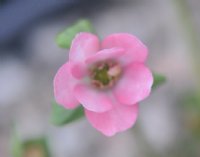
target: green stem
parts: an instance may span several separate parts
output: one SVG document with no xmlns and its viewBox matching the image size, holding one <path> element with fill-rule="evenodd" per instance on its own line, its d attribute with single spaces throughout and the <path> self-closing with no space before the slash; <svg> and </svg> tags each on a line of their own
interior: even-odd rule
<svg viewBox="0 0 200 157">
<path fill-rule="evenodd" d="M 184 32 L 185 38 L 188 44 L 190 50 L 189 51 L 191 56 L 193 60 L 193 64 L 195 75 L 196 73 L 197 81 L 198 84 L 197 89 L 198 93 L 200 93 L 200 60 L 199 62 L 200 54 L 200 40 L 198 34 L 195 27 L 194 20 L 190 11 L 190 9 L 188 5 L 187 0 L 171 0 L 174 2 L 176 9 L 178 15 L 181 23 L 182 24 L 182 28 Z"/>
</svg>

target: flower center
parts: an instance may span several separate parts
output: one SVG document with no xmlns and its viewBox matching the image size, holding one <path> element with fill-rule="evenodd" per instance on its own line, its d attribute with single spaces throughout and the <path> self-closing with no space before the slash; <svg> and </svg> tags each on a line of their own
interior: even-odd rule
<svg viewBox="0 0 200 157">
<path fill-rule="evenodd" d="M 119 64 L 111 62 L 108 63 L 104 62 L 105 63 L 100 63 L 96 64 L 92 70 L 91 76 L 92 82 L 93 85 L 98 88 L 103 89 L 110 87 L 112 87 L 118 79 L 121 73 L 121 68 Z"/>
</svg>

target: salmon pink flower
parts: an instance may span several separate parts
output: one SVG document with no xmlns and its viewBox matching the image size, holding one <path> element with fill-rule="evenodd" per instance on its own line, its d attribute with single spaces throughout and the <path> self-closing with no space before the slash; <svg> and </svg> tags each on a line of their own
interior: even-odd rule
<svg viewBox="0 0 200 157">
<path fill-rule="evenodd" d="M 68 109 L 73 109 L 81 104 L 84 108 L 86 116 L 91 125 L 99 131 L 108 136 L 111 136 L 118 132 L 124 131 L 133 126 L 138 115 L 138 102 L 146 98 L 150 93 L 153 80 L 152 73 L 144 64 L 146 60 L 148 52 L 146 47 L 139 39 L 132 35 L 124 33 L 113 34 L 107 37 L 101 42 L 99 40 L 96 36 L 90 33 L 79 33 L 73 40 L 69 54 L 69 59 L 58 71 L 54 79 L 54 92 L 57 103 L 62 105 Z"/>
</svg>

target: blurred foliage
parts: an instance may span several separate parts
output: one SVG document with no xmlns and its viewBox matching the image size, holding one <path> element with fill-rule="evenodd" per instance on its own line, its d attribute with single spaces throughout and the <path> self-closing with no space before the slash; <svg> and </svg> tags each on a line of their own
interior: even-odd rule
<svg viewBox="0 0 200 157">
<path fill-rule="evenodd" d="M 181 105 L 183 106 L 183 119 L 185 127 L 191 132 L 194 137 L 199 139 L 200 141 L 200 99 L 199 95 L 193 92 L 191 92 L 189 93 L 184 95 L 181 101 Z"/>
<path fill-rule="evenodd" d="M 161 75 L 162 74 L 153 73 L 154 80 L 153 84 L 152 89 L 154 89 L 158 87 L 164 83 L 166 82 L 166 80 L 165 76 Z"/>
<path fill-rule="evenodd" d="M 14 132 L 13 135 L 12 139 L 12 143 L 11 147 L 12 157 L 50 157 L 50 151 L 49 151 L 47 142 L 45 137 L 30 139 L 24 141 L 20 139 L 16 132 Z"/>
<path fill-rule="evenodd" d="M 19 138 L 16 131 L 12 133 L 14 134 L 13 135 L 11 143 L 11 152 L 13 157 L 22 157 L 23 151 L 22 152 L 23 148 L 22 143 Z"/>
<path fill-rule="evenodd" d="M 183 104 L 185 108 L 190 109 L 199 110 L 200 112 L 200 98 L 198 94 L 193 92 L 188 92 L 186 95 L 185 93 L 182 99 Z"/>
<path fill-rule="evenodd" d="M 52 105 L 52 111 L 51 118 L 51 122 L 56 125 L 62 125 L 70 123 L 75 121 L 79 119 L 84 116 L 84 114 L 83 107 L 81 106 L 75 109 L 71 110 L 66 109 L 60 105 L 55 102 L 53 102 Z"/>
<path fill-rule="evenodd" d="M 94 32 L 94 30 L 91 24 L 88 20 L 80 20 L 78 21 L 74 24 L 72 26 L 68 27 L 63 31 L 58 34 L 56 38 L 56 43 L 57 43 L 59 47 L 63 48 L 67 48 L 69 49 L 71 45 L 72 40 L 73 40 L 77 33 L 82 32 Z"/>
<path fill-rule="evenodd" d="M 39 139 L 34 139 L 28 140 L 24 142 L 23 143 L 23 157 L 34 157 L 32 156 L 37 157 L 50 157 L 49 148 L 48 150 L 47 142 L 45 138 L 37 138 Z"/>
<path fill-rule="evenodd" d="M 199 152 L 200 144 L 200 97 L 197 91 L 188 91 L 181 95 L 181 96 L 177 103 L 178 105 L 180 119 L 181 129 L 182 129 L 179 136 L 182 137 L 174 143 L 173 150 L 171 150 L 173 156 L 177 156 L 186 157 L 190 156 L 195 157 L 199 157 L 200 155 L 200 150 Z"/>
</svg>

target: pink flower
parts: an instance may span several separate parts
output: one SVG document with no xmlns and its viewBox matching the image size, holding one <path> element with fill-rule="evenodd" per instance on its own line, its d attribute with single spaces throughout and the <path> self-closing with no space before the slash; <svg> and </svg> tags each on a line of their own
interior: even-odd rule
<svg viewBox="0 0 200 157">
<path fill-rule="evenodd" d="M 81 104 L 84 108 L 86 116 L 92 126 L 107 136 L 111 136 L 118 132 L 124 131 L 133 126 L 136 120 L 138 113 L 138 102 L 146 98 L 150 93 L 153 80 L 151 71 L 144 65 L 148 52 L 146 46 L 138 39 L 134 36 L 126 33 L 113 34 L 105 38 L 102 43 L 99 40 L 95 35 L 88 33 L 79 33 L 73 41 L 69 54 L 69 59 L 58 71 L 54 79 L 54 92 L 57 103 L 62 105 L 68 109 L 73 109 Z"/>
</svg>

